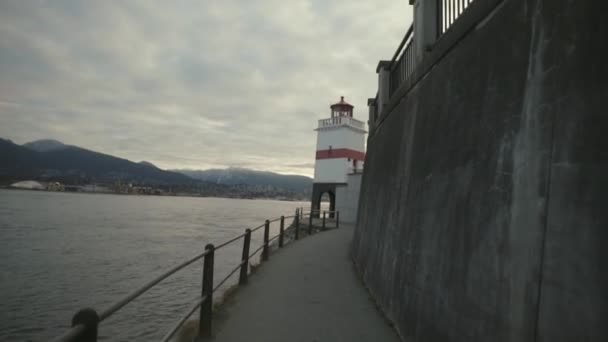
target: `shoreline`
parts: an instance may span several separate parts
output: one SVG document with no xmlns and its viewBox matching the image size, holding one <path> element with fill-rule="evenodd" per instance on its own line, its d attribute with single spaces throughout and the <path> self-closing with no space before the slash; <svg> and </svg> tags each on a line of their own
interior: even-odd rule
<svg viewBox="0 0 608 342">
<path fill-rule="evenodd" d="M 267 200 L 287 202 L 305 202 L 309 199 L 289 199 L 283 198 L 261 197 L 240 197 L 218 196 L 213 196 L 183 193 L 169 193 L 163 194 L 153 193 L 149 194 L 141 193 L 127 193 L 107 191 L 57 191 L 42 189 L 37 189 L 19 188 L 8 186 L 0 186 L 0 190 L 21 191 L 41 192 L 50 193 L 84 194 L 93 195 L 99 194 L 106 195 L 136 196 L 141 197 L 179 197 L 202 198 L 214 198 L 231 199 L 254 200 Z"/>
</svg>

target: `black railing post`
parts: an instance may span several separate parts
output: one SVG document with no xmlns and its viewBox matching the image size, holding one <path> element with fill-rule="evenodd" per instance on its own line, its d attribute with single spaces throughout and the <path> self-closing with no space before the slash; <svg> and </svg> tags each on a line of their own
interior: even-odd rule
<svg viewBox="0 0 608 342">
<path fill-rule="evenodd" d="M 437 18 L 436 38 L 438 38 L 442 35 L 444 18 L 443 20 L 443 0 L 436 0 L 437 4 L 436 3 L 437 14 L 436 18 Z"/>
<path fill-rule="evenodd" d="M 313 217 L 313 213 L 312 208 L 310 214 L 309 219 L 308 234 L 311 235 L 312 233 L 312 225 Z"/>
<path fill-rule="evenodd" d="M 336 211 L 336 228 L 339 228 L 339 216 L 340 212 L 338 211 Z"/>
<path fill-rule="evenodd" d="M 280 226 L 279 243 L 279 248 L 281 248 L 283 247 L 284 237 L 284 216 L 281 216 L 280 219 Z"/>
<path fill-rule="evenodd" d="M 268 260 L 269 256 L 269 227 L 270 223 L 269 220 L 266 220 L 264 230 L 264 245 L 262 253 L 262 260 L 264 261 Z"/>
<path fill-rule="evenodd" d="M 242 262 L 240 272 L 239 281 L 239 285 L 243 285 L 247 284 L 248 279 L 249 257 L 250 244 L 251 234 L 251 229 L 246 229 L 244 238 L 242 254 Z"/>
<path fill-rule="evenodd" d="M 205 299 L 200 307 L 199 322 L 199 338 L 207 337 L 211 337 L 212 322 L 213 286 L 214 264 L 214 244 L 207 244 L 205 248 L 207 253 L 204 257 L 202 288 L 202 295 Z"/>
<path fill-rule="evenodd" d="M 85 328 L 84 332 L 78 336 L 77 341 L 82 342 L 97 342 L 98 332 L 99 317 L 97 313 L 94 309 L 90 308 L 80 309 L 73 317 L 72 320 L 72 327 L 79 325 L 83 325 Z"/>
<path fill-rule="evenodd" d="M 322 220 L 322 229 L 325 229 L 326 227 L 326 211 L 323 211 Z"/>
<path fill-rule="evenodd" d="M 300 212 L 298 208 L 296 211 L 295 224 L 295 240 L 298 240 L 299 238 L 299 226 L 301 210 Z"/>
</svg>

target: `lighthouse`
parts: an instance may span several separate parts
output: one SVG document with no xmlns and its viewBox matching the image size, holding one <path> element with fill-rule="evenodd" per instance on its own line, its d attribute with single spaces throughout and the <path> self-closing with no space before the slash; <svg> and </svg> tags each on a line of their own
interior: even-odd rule
<svg viewBox="0 0 608 342">
<path fill-rule="evenodd" d="M 337 189 L 348 187 L 350 176 L 362 173 L 365 154 L 365 123 L 352 117 L 354 106 L 346 102 L 342 96 L 339 102 L 330 106 L 330 117 L 318 121 L 318 126 L 315 130 L 317 134 L 316 157 L 311 206 L 314 211 L 319 209 L 322 196 L 327 192 L 330 200 L 330 212 L 336 210 L 336 204 L 353 200 L 349 198 L 336 198 Z"/>
</svg>

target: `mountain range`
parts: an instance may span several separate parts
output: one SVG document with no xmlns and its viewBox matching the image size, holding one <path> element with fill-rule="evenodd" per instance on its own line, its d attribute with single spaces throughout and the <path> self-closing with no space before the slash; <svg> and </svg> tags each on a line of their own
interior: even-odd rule
<svg viewBox="0 0 608 342">
<path fill-rule="evenodd" d="M 298 175 L 286 175 L 263 171 L 259 171 L 242 168 L 229 168 L 226 169 L 190 170 L 171 170 L 183 174 L 195 179 L 218 184 L 233 185 L 266 186 L 284 189 L 288 189 L 300 192 L 305 192 L 311 189 L 312 185 L 312 178 Z"/>
<path fill-rule="evenodd" d="M 156 185 L 179 184 L 193 184 L 193 179 L 182 174 L 163 170 L 145 164 L 137 163 L 124 159 L 70 145 L 66 145 L 56 140 L 40 140 L 20 145 L 15 144 L 8 140 L 0 139 L 0 179 L 43 179 L 54 180 L 74 184 L 80 184 L 92 182 L 112 183 L 117 181 Z"/>
<path fill-rule="evenodd" d="M 168 186 L 177 185 L 195 188 L 199 190 L 203 188 L 212 188 L 214 193 L 242 191 L 280 191 L 292 193 L 309 193 L 313 179 L 304 176 L 288 175 L 238 168 L 199 170 L 163 170 L 146 161 L 136 162 L 75 146 L 64 144 L 60 141 L 48 139 L 39 140 L 20 145 L 0 138 L 0 183 L 9 183 L 13 181 L 28 179 L 58 181 L 69 184 L 103 183 L 110 184 L 118 182 L 154 186 Z"/>
</svg>

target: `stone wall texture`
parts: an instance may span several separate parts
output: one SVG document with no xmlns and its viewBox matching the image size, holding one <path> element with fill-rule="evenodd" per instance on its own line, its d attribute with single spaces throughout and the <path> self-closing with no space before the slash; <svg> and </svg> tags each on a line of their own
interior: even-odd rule
<svg viewBox="0 0 608 342">
<path fill-rule="evenodd" d="M 456 43 L 396 105 L 369 138 L 352 254 L 357 268 L 376 301 L 406 341 L 608 341 L 608 109 L 608 7 L 604 1 L 528 0 L 504 0 L 492 13 Z"/>
</svg>

